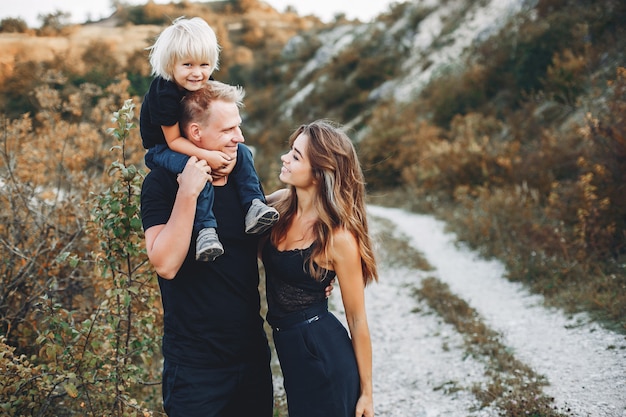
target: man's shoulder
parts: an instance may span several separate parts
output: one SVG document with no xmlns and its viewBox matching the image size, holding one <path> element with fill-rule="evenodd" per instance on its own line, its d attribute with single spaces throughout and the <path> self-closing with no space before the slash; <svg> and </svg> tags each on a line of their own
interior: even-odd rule
<svg viewBox="0 0 626 417">
<path fill-rule="evenodd" d="M 145 177 L 146 179 L 149 177 L 159 178 L 163 177 L 172 178 L 176 179 L 177 176 L 178 175 L 161 166 L 156 166 L 148 172 Z"/>
<path fill-rule="evenodd" d="M 175 175 L 170 173 L 166 169 L 157 168 L 152 170 L 146 175 L 142 184 L 140 200 L 141 212 L 141 217 L 144 230 L 148 230 L 151 227 L 158 225 L 166 224 L 171 213 L 176 197 L 178 186 Z"/>
<path fill-rule="evenodd" d="M 177 180 L 176 175 L 165 168 L 158 166 L 148 172 L 145 177 L 143 183 L 142 188 L 155 187 L 163 188 L 168 187 L 177 186 Z"/>
</svg>

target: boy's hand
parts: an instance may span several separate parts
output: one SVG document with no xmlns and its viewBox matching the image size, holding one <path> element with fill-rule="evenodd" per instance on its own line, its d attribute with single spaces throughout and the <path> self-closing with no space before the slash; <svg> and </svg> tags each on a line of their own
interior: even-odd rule
<svg viewBox="0 0 626 417">
<path fill-rule="evenodd" d="M 218 171 L 226 167 L 233 160 L 228 155 L 220 151 L 216 151 L 204 150 L 203 154 L 203 158 L 214 171 Z"/>
<path fill-rule="evenodd" d="M 211 171 L 211 175 L 213 179 L 213 185 L 218 186 L 222 186 L 226 184 L 228 175 L 231 173 L 238 159 L 235 158 L 223 166 L 218 169 Z"/>
</svg>

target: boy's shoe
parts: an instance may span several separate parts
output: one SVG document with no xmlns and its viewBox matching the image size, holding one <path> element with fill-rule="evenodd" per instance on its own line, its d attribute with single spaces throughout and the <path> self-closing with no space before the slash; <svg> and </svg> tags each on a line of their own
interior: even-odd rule
<svg viewBox="0 0 626 417">
<path fill-rule="evenodd" d="M 249 234 L 259 234 L 264 232 L 277 222 L 279 215 L 276 209 L 267 205 L 258 199 L 254 199 L 245 217 L 245 232 Z"/>
<path fill-rule="evenodd" d="M 212 261 L 216 258 L 224 253 L 224 249 L 219 239 L 215 228 L 205 228 L 199 232 L 196 243 L 196 261 L 208 262 Z"/>
</svg>

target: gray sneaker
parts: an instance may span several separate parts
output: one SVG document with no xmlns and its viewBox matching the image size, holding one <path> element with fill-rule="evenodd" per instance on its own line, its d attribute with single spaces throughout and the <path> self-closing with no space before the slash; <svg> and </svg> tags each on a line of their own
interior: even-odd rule
<svg viewBox="0 0 626 417">
<path fill-rule="evenodd" d="M 224 253 L 224 249 L 219 239 L 215 228 L 205 228 L 199 232 L 196 243 L 196 261 L 208 262 L 212 261 L 216 258 Z"/>
<path fill-rule="evenodd" d="M 245 232 L 249 234 L 260 234 L 264 232 L 277 222 L 279 215 L 276 209 L 267 205 L 258 199 L 254 199 L 245 217 Z"/>
</svg>

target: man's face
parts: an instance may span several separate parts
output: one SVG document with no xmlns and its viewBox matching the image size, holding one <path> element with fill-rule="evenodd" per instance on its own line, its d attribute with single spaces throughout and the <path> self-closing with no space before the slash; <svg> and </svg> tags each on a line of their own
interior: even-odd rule
<svg viewBox="0 0 626 417">
<path fill-rule="evenodd" d="M 198 146 L 205 149 L 224 152 L 232 158 L 236 157 L 238 143 L 244 142 L 244 138 L 240 126 L 242 122 L 237 104 L 219 100 L 211 103 L 210 116 L 200 128 L 200 138 Z"/>
</svg>

